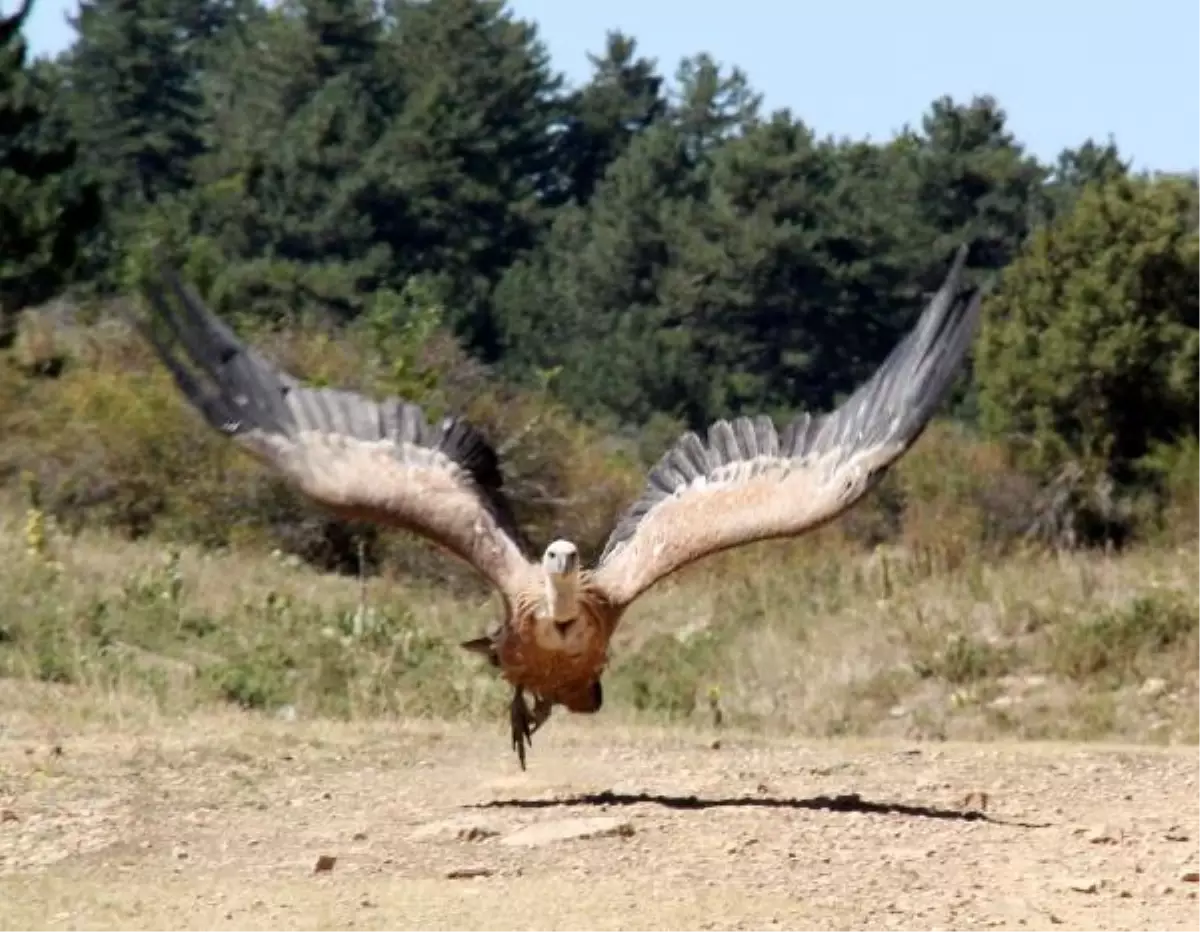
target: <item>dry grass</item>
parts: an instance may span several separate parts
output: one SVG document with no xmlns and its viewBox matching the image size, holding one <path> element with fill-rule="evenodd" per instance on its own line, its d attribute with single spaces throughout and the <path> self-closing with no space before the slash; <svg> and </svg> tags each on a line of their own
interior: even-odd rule
<svg viewBox="0 0 1200 932">
<path fill-rule="evenodd" d="M 0 360 L 0 676 L 65 685 L 91 698 L 81 708 L 101 717 L 147 706 L 166 716 L 221 702 L 289 717 L 475 719 L 502 715 L 508 690 L 456 642 L 482 632 L 501 607 L 463 567 L 408 536 L 331 521 L 201 423 L 145 347 L 118 325 L 30 314 L 17 351 Z M 1139 546 L 1117 557 L 1025 550 L 1025 532 L 1045 509 L 1038 481 L 1012 468 L 1003 448 L 951 423 L 936 423 L 868 498 L 832 526 L 800 542 L 764 544 L 703 562 L 639 601 L 618 633 L 603 721 L 728 723 L 757 730 L 830 736 L 1114 738 L 1161 743 L 1197 740 L 1197 587 L 1195 443 L 1162 451 L 1156 470 L 1163 484 L 1138 524 Z M 430 411 L 463 410 L 490 438 L 504 438 L 504 463 L 517 513 L 535 542 L 568 536 L 590 556 L 644 482 L 647 450 L 579 421 L 542 392 L 504 388 L 448 340 L 402 337 L 380 346 L 369 328 L 334 335 L 308 323 L 283 333 L 258 332 L 252 340 L 305 379 L 418 398 Z M 24 527 L 27 505 L 62 522 L 41 545 L 38 527 Z M 353 570 L 362 558 L 371 572 L 364 592 L 353 576 L 324 574 L 319 568 Z"/>
<path fill-rule="evenodd" d="M 1179 879 L 1195 867 L 1197 760 L 1194 750 L 994 742 L 984 746 L 952 742 L 923 748 L 908 742 L 848 739 L 812 742 L 726 732 L 717 750 L 712 729 L 625 727 L 600 718 L 574 717 L 544 731 L 527 773 L 507 754 L 501 722 L 483 726 L 381 721 L 280 721 L 223 707 L 165 721 L 146 708 L 141 720 L 82 727 L 77 717 L 86 696 L 68 687 L 0 682 L 0 811 L 0 928 L 95 929 L 705 929 L 1039 929 L 1194 929 L 1196 884 Z M 598 816 L 629 826 L 617 834 L 527 847 L 507 844 L 512 834 Z M 318 856 L 337 857 L 332 871 L 313 872 Z M 985 814 L 974 808 L 980 792 L 989 793 Z M 136 714 L 142 704 L 126 700 L 121 711 Z"/>
<path fill-rule="evenodd" d="M 726 724 L 768 732 L 931 738 L 1063 738 L 1175 743 L 1197 741 L 1197 548 L 1142 550 L 1118 556 L 1020 554 L 995 563 L 958 557 L 951 564 L 893 547 L 862 558 L 836 545 L 836 527 L 802 543 L 762 545 L 707 561 L 659 587 L 635 606 L 618 632 L 603 714 L 609 721 Z M 352 577 L 320 574 L 289 558 L 132 542 L 89 530 L 70 537 L 50 530 L 40 545 L 20 514 L 9 509 L 0 520 L 0 675 L 70 685 L 89 697 L 80 714 L 108 718 L 145 703 L 166 716 L 225 701 L 287 717 L 476 719 L 501 715 L 508 691 L 456 642 L 480 632 L 500 611 L 497 598 L 449 595 L 437 588 L 374 577 L 363 591 Z"/>
</svg>

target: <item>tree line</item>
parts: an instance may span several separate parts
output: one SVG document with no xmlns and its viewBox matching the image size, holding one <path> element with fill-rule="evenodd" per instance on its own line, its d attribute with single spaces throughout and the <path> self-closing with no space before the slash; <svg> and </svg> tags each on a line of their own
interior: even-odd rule
<svg viewBox="0 0 1200 932">
<path fill-rule="evenodd" d="M 833 139 L 785 108 L 768 113 L 745 71 L 698 52 L 665 71 L 621 31 L 598 37 L 588 80 L 573 87 L 555 69 L 535 26 L 493 0 L 89 0 L 81 0 L 72 45 L 53 58 L 29 60 L 18 10 L 0 28 L 0 346 L 12 343 L 22 312 L 59 295 L 101 304 L 133 290 L 165 249 L 219 311 L 263 324 L 290 325 L 303 317 L 395 330 L 429 318 L 506 384 L 542 387 L 576 415 L 658 450 L 681 429 L 742 412 L 776 415 L 833 405 L 874 369 L 911 324 L 961 241 L 971 243 L 970 274 L 996 280 L 980 340 L 951 411 L 967 428 L 1003 440 L 1017 460 L 1049 481 L 1068 464 L 1122 485 L 1142 485 L 1166 448 L 1194 442 L 1197 425 L 1197 176 L 1134 172 L 1114 141 L 1087 139 L 1045 164 L 1016 139 L 996 98 L 938 99 L 891 140 Z"/>
</svg>

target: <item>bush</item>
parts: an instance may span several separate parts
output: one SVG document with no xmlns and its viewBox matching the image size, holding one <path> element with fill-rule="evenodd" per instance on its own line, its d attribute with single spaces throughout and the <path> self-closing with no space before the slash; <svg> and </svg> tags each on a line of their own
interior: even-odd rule
<svg viewBox="0 0 1200 932">
<path fill-rule="evenodd" d="M 1115 519 L 1097 501 L 1106 495 L 1097 477 L 1109 477 L 1123 487 L 1137 479 L 1137 463 L 1157 446 L 1196 436 L 1197 384 L 1200 239 L 1197 234 L 1197 188 L 1186 179 L 1120 179 L 1085 189 L 1072 211 L 1049 228 L 1035 233 L 1025 250 L 1004 273 L 998 293 L 988 301 L 975 362 L 983 426 L 1043 480 L 1079 474 L 1073 486 L 1088 490 L 1079 497 L 1098 514 L 1097 526 Z"/>
<path fill-rule="evenodd" d="M 386 565 L 395 574 L 438 581 L 458 591 L 479 591 L 480 582 L 471 571 L 411 534 L 339 520 L 319 508 L 208 427 L 187 405 L 149 348 L 104 308 L 89 314 L 61 305 L 24 313 L 21 338 L 0 359 L 0 485 L 15 490 L 20 474 L 29 472 L 46 512 L 67 532 L 89 527 L 113 528 L 129 539 L 149 535 L 216 548 L 278 549 L 325 570 L 374 573 Z M 520 389 L 496 380 L 487 368 L 465 354 L 443 326 L 440 308 L 419 286 L 400 294 L 380 292 L 350 326 L 306 316 L 289 325 L 237 323 L 247 339 L 304 381 L 342 386 L 376 396 L 398 393 L 423 404 L 430 418 L 461 411 L 482 429 L 501 453 L 514 509 L 535 546 L 560 535 L 577 541 L 587 559 L 597 555 L 618 516 L 640 491 L 647 468 L 674 429 L 666 419 L 653 420 L 642 437 L 625 437 L 577 418 L 542 388 Z M 958 425 L 936 421 L 876 490 L 830 528 L 798 546 L 824 547 L 834 540 L 858 549 L 900 542 L 928 572 L 955 568 L 974 552 L 1002 553 L 1038 526 L 1057 488 L 1046 488 L 1031 468 L 1013 468 L 1004 444 L 975 436 Z M 1172 505 L 1142 510 L 1178 540 L 1194 539 L 1196 510 L 1195 444 L 1158 449 L 1143 461 L 1141 480 L 1153 501 Z M 721 573 L 719 563 L 705 563 L 704 572 Z"/>
</svg>

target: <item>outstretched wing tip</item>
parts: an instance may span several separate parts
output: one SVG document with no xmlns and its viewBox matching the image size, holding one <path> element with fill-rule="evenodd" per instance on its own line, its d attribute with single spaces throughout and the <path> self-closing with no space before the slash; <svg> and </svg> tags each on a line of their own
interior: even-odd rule
<svg viewBox="0 0 1200 932">
<path fill-rule="evenodd" d="M 354 517 L 405 527 L 448 547 L 499 586 L 512 575 L 529 547 L 504 492 L 499 456 L 482 432 L 464 418 L 446 415 L 431 424 L 420 405 L 396 396 L 380 401 L 343 389 L 308 387 L 247 346 L 190 289 L 170 263 L 161 265 L 162 279 L 143 284 L 151 304 L 151 320 L 134 322 L 189 402 L 211 426 L 281 473 L 314 501 Z M 493 544 L 477 546 L 478 520 L 486 516 Z M 156 318 L 165 325 L 161 336 L 149 325 Z M 435 485 L 442 490 L 437 496 L 428 493 Z"/>
<path fill-rule="evenodd" d="M 962 278 L 970 247 L 961 243 L 942 284 L 912 328 L 873 375 L 836 409 L 819 415 L 801 411 L 780 432 L 765 414 L 712 421 L 704 439 L 690 429 L 669 448 L 650 471 L 643 492 L 617 521 L 597 564 L 614 599 L 627 603 L 668 573 L 709 553 L 768 537 L 793 536 L 815 527 L 851 507 L 915 443 L 949 393 L 978 328 L 983 289 L 963 286 Z M 717 489 L 716 498 L 697 498 L 716 510 L 706 518 L 694 510 L 672 507 L 665 526 L 655 515 L 660 506 L 677 497 L 689 498 L 691 488 Z M 781 486 L 765 487 L 759 479 L 777 482 L 803 474 L 811 501 L 768 500 Z M 706 530 L 719 512 L 727 510 L 737 529 Z M 648 522 L 655 525 L 653 552 L 636 543 Z"/>
</svg>

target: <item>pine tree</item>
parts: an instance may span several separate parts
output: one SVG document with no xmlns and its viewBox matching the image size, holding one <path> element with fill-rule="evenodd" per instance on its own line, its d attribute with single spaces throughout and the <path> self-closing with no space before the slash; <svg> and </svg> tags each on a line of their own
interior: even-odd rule
<svg viewBox="0 0 1200 932">
<path fill-rule="evenodd" d="M 0 20 L 0 348 L 11 343 L 15 332 L 16 314 L 23 308 L 47 300 L 68 281 L 78 259 L 80 240 L 100 219 L 100 202 L 95 185 L 79 183 L 75 174 L 76 146 L 66 133 L 50 131 L 51 94 L 26 64 L 26 46 L 19 31 L 32 3 L 28 0 L 15 15 Z"/>
<path fill-rule="evenodd" d="M 613 161 L 625 151 L 633 137 L 644 131 L 665 115 L 668 105 L 662 91 L 663 79 L 656 71 L 654 63 L 644 58 L 635 58 L 636 40 L 616 31 L 607 34 L 604 56 L 588 55 L 594 71 L 591 80 L 565 100 L 566 125 L 558 139 L 556 158 L 564 175 L 563 189 L 556 200 L 586 204 Z"/>
<path fill-rule="evenodd" d="M 242 304 L 251 295 L 260 314 L 280 317 L 310 306 L 350 319 L 364 310 L 363 297 L 390 281 L 392 264 L 386 241 L 372 225 L 363 164 L 386 123 L 389 90 L 378 61 L 383 20 L 371 0 L 288 0 L 278 6 L 249 15 L 242 30 L 225 35 L 212 49 L 213 74 L 204 81 L 205 136 L 213 150 L 196 162 L 197 188 L 190 196 L 190 224 L 224 263 L 210 291 L 215 305 Z"/>
<path fill-rule="evenodd" d="M 487 360 L 497 358 L 498 335 L 490 294 L 507 267 L 537 244 L 550 220 L 546 199 L 556 182 L 552 130 L 557 113 L 560 79 L 550 71 L 547 54 L 533 26 L 512 16 L 498 0 L 394 0 L 386 5 L 394 24 L 385 52 L 387 67 L 403 76 L 403 108 L 367 160 L 365 168 L 371 179 L 371 204 L 376 227 L 385 233 L 402 275 L 429 275 L 440 280 L 453 325 L 469 347 Z"/>
<path fill-rule="evenodd" d="M 1004 273 L 1003 287 L 989 303 L 975 361 L 984 426 L 995 435 L 1010 441 L 1030 465 L 1050 472 L 1070 460 L 1128 479 L 1132 466 L 1158 443 L 1196 435 L 1196 412 L 1200 397 L 1196 376 L 1200 341 L 1198 201 L 1196 185 L 1188 180 L 1119 178 L 1086 187 L 1071 212 L 1034 235 L 1025 251 Z"/>
</svg>

